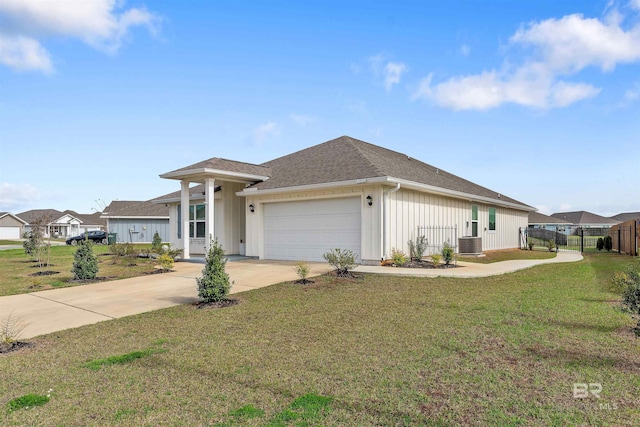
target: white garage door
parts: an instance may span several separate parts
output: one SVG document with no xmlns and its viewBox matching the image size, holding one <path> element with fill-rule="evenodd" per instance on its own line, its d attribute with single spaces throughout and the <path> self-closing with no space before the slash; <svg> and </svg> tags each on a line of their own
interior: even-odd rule
<svg viewBox="0 0 640 427">
<path fill-rule="evenodd" d="M 19 239 L 20 237 L 20 227 L 10 227 L 6 226 L 4 227 L 0 227 L 0 239 Z"/>
<path fill-rule="evenodd" d="M 291 202 L 270 203 L 264 205 L 265 253 L 265 259 L 284 260 L 299 260 L 324 262 L 322 255 L 331 249 L 337 248 L 353 250 L 359 257 L 361 250 L 361 217 L 360 210 L 361 198 L 340 198 Z"/>
</svg>

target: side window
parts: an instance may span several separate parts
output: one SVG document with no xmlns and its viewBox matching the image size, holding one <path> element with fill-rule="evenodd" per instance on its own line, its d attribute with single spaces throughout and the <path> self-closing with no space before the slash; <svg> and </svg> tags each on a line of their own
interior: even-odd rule
<svg viewBox="0 0 640 427">
<path fill-rule="evenodd" d="M 472 237 L 478 237 L 478 206 L 476 205 L 472 205 Z"/>
<path fill-rule="evenodd" d="M 495 231 L 496 229 L 496 208 L 489 208 L 489 231 Z"/>
</svg>

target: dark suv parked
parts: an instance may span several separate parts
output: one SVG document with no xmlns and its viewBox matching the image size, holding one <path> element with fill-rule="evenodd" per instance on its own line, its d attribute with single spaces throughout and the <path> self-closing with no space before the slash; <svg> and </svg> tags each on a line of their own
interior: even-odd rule
<svg viewBox="0 0 640 427">
<path fill-rule="evenodd" d="M 107 234 L 105 231 L 101 231 L 89 231 L 77 236 L 71 237 L 66 240 L 66 245 L 76 245 L 83 242 L 86 238 L 87 239 L 95 243 L 102 244 L 107 244 Z"/>
</svg>

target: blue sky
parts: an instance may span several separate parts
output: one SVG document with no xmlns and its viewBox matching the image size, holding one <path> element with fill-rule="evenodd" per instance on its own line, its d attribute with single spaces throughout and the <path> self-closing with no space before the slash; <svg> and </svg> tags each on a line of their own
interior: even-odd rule
<svg viewBox="0 0 640 427">
<path fill-rule="evenodd" d="M 1 0 L 0 5 L 0 211 L 20 212 L 38 208 L 72 209 L 87 214 L 114 200 L 145 200 L 180 189 L 178 182 L 160 179 L 158 175 L 214 156 L 259 163 L 344 135 L 399 151 L 536 207 L 545 213 L 583 209 L 606 216 L 640 209 L 640 1 L 452 1 L 448 2 L 358 1 L 288 2 L 206 1 L 199 2 L 94 0 L 90 1 Z"/>
</svg>

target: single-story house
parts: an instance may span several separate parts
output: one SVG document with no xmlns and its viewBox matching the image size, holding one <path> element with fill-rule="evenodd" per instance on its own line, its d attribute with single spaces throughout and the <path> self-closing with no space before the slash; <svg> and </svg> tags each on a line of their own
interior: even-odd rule
<svg viewBox="0 0 640 427">
<path fill-rule="evenodd" d="M 572 225 L 572 223 L 562 219 L 551 216 L 546 215 L 538 212 L 530 212 L 529 214 L 528 225 L 530 229 L 545 229 L 547 230 L 563 232 L 567 227 Z"/>
<path fill-rule="evenodd" d="M 408 241 L 418 238 L 419 227 L 448 227 L 454 229 L 458 236 L 475 236 L 481 239 L 482 250 L 519 248 L 519 231 L 528 227 L 528 214 L 535 208 L 403 154 L 349 137 L 344 136 L 258 165 L 219 158 L 212 158 L 162 174 L 161 178 L 178 180 L 182 184 L 179 192 L 158 198 L 154 202 L 168 204 L 170 209 L 170 242 L 183 250 L 186 258 L 196 254 L 204 254 L 209 244 L 209 236 L 215 237 L 227 254 L 244 254 L 262 259 L 322 261 L 322 254 L 333 248 L 350 249 L 358 253 L 358 262 L 372 265 L 390 257 L 392 247 L 408 252 Z"/>
<path fill-rule="evenodd" d="M 65 238 L 78 235 L 86 231 L 103 230 L 106 225 L 106 221 L 100 218 L 101 213 L 87 214 L 80 214 L 71 210 L 66 210 L 63 212 L 53 209 L 35 209 L 18 214 L 16 215 L 26 222 L 25 231 L 30 231 L 33 223 L 40 220 L 44 221 L 45 226 L 44 237 L 54 237 Z"/>
<path fill-rule="evenodd" d="M 28 224 L 19 217 L 8 212 L 0 212 L 0 239 L 20 239 L 24 232 L 24 226 Z"/>
<path fill-rule="evenodd" d="M 619 223 L 620 221 L 610 218 L 605 217 L 586 211 L 575 211 L 571 212 L 561 212 L 552 214 L 551 216 L 558 219 L 569 222 L 574 225 L 586 228 L 596 228 L 611 227 L 611 226 Z"/>
<path fill-rule="evenodd" d="M 640 220 L 640 212 L 629 212 L 625 213 L 620 213 L 609 218 L 616 221 L 620 223 L 629 221 L 634 220 Z"/>
<path fill-rule="evenodd" d="M 149 243 L 153 241 L 153 236 L 157 232 L 164 242 L 169 242 L 169 209 L 168 205 L 155 203 L 151 200 L 147 201 L 112 201 L 103 211 L 101 217 L 107 221 L 107 232 L 116 234 L 116 242 L 143 243 Z"/>
</svg>

